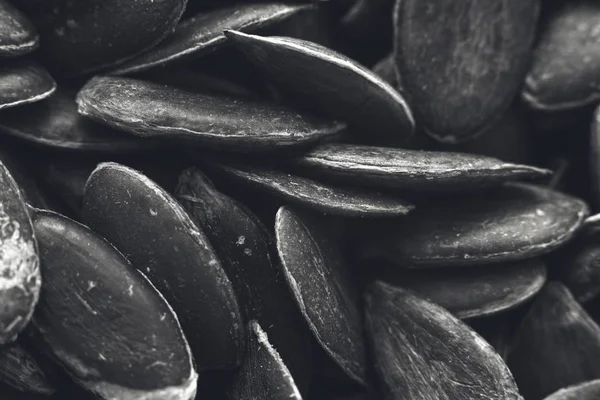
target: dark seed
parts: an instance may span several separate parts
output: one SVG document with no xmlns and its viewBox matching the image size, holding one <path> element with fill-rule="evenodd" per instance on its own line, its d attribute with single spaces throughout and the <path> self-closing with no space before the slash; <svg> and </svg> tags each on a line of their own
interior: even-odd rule
<svg viewBox="0 0 600 400">
<path fill-rule="evenodd" d="M 38 36 L 33 25 L 26 16 L 5 0 L 0 0 L 0 56 L 5 57 L 14 57 L 23 55 L 35 50 L 38 46 Z"/>
<path fill-rule="evenodd" d="M 28 324 L 39 298 L 41 283 L 41 278 L 39 266 L 38 245 L 34 233 L 32 224 L 26 204 L 16 183 L 4 165 L 0 161 L 0 305 L 0 345 L 14 340 L 19 332 Z"/>
<path fill-rule="evenodd" d="M 56 84 L 53 79 L 42 66 L 27 60 L 17 59 L 15 60 L 5 61 L 0 68 L 0 110 L 6 108 L 18 106 L 39 101 L 44 99 L 51 95 L 56 89 Z"/>
<path fill-rule="evenodd" d="M 282 146 L 300 145 L 313 142 L 337 133 L 343 128 L 342 124 L 299 113 L 293 110 L 277 105 L 188 92 L 178 89 L 142 81 L 124 78 L 96 77 L 87 83 L 77 97 L 80 113 L 106 125 L 144 137 L 178 138 L 212 147 L 237 150 L 259 150 Z"/>
<path fill-rule="evenodd" d="M 137 269 L 143 272 L 171 304 L 180 319 L 181 324 L 195 356 L 199 370 L 227 369 L 239 366 L 244 339 L 244 329 L 233 288 L 207 238 L 195 225 L 182 207 L 165 191 L 139 172 L 115 163 L 102 163 L 91 175 L 85 187 L 82 218 L 90 227 L 105 237 L 120 250 Z"/>
<path fill-rule="evenodd" d="M 598 88 L 600 81 L 597 72 L 600 67 L 600 52 L 595 44 L 600 38 L 600 5 L 593 1 L 578 0 L 564 2 L 558 5 L 543 28 L 534 53 L 533 64 L 525 82 L 523 97 L 529 106 L 536 109 L 552 111 L 584 106 L 600 99 L 600 92 Z"/>
<path fill-rule="evenodd" d="M 373 73 L 377 74 L 378 76 L 393 87 L 398 87 L 399 83 L 398 77 L 396 72 L 394 55 L 390 54 L 384 58 L 379 61 L 372 69 Z"/>
<path fill-rule="evenodd" d="M 395 44 L 396 64 L 404 92 L 407 96 L 418 122 L 430 135 L 443 142 L 459 142 L 475 136 L 507 109 L 517 94 L 529 66 L 540 0 L 467 0 L 456 2 L 449 2 L 445 0 L 424 1 L 416 0 L 399 1 L 395 11 Z"/>
<path fill-rule="evenodd" d="M 23 392 L 50 395 L 56 392 L 56 387 L 52 376 L 47 375 L 43 368 L 39 364 L 35 356 L 18 343 L 14 343 L 0 349 L 0 381 L 1 381 Z"/>
<path fill-rule="evenodd" d="M 375 282 L 366 293 L 366 324 L 367 334 L 373 353 L 376 371 L 381 380 L 385 400 L 460 399 L 479 399 L 516 400 L 521 399 L 510 371 L 501 358 L 485 340 L 446 310 L 403 289 L 395 288 L 381 282 Z"/>
<path fill-rule="evenodd" d="M 388 84 L 363 66 L 341 54 L 312 42 L 286 37 L 264 37 L 226 30 L 225 35 L 257 66 L 265 72 L 266 76 L 297 97 L 306 105 L 327 115 L 347 121 L 357 126 L 369 130 L 363 134 L 378 135 L 387 141 L 396 142 L 413 134 L 414 123 L 411 111 L 402 96 Z"/>
<path fill-rule="evenodd" d="M 599 379 L 561 389 L 549 396 L 544 399 L 546 400 L 595 400 L 600 398 L 600 379 Z"/>
<path fill-rule="evenodd" d="M 219 169 L 236 179 L 258 188 L 289 201 L 321 212 L 352 217 L 364 216 L 379 217 L 388 217 L 404 215 L 412 210 L 413 206 L 402 199 L 378 193 L 349 189 L 345 187 L 328 185 L 309 179 L 269 169 L 253 166 L 234 167 L 229 165 L 214 165 Z"/>
<path fill-rule="evenodd" d="M 539 400 L 561 388 L 589 380 L 600 378 L 600 328 L 581 307 L 563 285 L 556 282 L 550 282 L 537 297 L 517 333 L 507 362 L 517 381 L 522 395 L 529 400 Z"/>
<path fill-rule="evenodd" d="M 341 27 L 346 35 L 351 36 L 354 40 L 364 42 L 368 44 L 378 40 L 385 40 L 389 42 L 393 32 L 392 18 L 390 18 L 394 4 L 394 0 L 357 0 L 340 21 Z"/>
<path fill-rule="evenodd" d="M 281 207 L 277 213 L 275 227 L 278 254 L 282 264 L 284 275 L 291 291 L 314 336 L 325 351 L 346 374 L 355 381 L 364 385 L 366 380 L 365 373 L 365 351 L 363 345 L 362 321 L 357 288 L 352 276 L 339 251 L 330 231 L 324 227 L 322 216 L 293 210 L 287 207 Z"/>
<path fill-rule="evenodd" d="M 40 245 L 40 254 L 45 282 L 39 305 L 33 317 L 33 325 L 43 347 L 66 368 L 70 375 L 84 387 L 104 399 L 193 400 L 196 390 L 197 373 L 194 368 L 191 352 L 175 315 L 165 300 L 143 275 L 136 271 L 117 250 L 86 227 L 55 213 L 39 210 L 34 216 L 35 231 Z"/>
<path fill-rule="evenodd" d="M 51 2 L 56 5 L 52 11 L 42 16 L 37 23 L 41 38 L 40 51 L 46 65 L 54 72 L 63 76 L 71 76 L 96 71 L 124 61 L 156 45 L 173 31 L 184 10 L 187 0 L 140 0 L 132 2 L 127 0 L 91 0 L 84 3 L 67 1 Z"/>
<path fill-rule="evenodd" d="M 223 31 L 231 29 L 247 32 L 253 32 L 278 23 L 301 11 L 309 9 L 306 5 L 290 5 L 274 3 L 264 4 L 241 4 L 197 15 L 182 22 L 176 27 L 174 32 L 158 45 L 151 50 L 119 66 L 112 74 L 131 74 L 184 59 L 195 58 L 223 47 L 227 43 Z"/>
<path fill-rule="evenodd" d="M 418 205 L 415 211 L 400 221 L 384 221 L 360 234 L 367 242 L 362 248 L 362 254 L 369 258 L 385 259 L 395 264 L 408 267 L 427 266 L 480 265 L 492 262 L 505 262 L 529 258 L 550 252 L 568 241 L 581 225 L 589 210 L 583 201 L 564 194 L 533 185 L 519 184 L 508 184 L 503 187 L 477 196 L 450 198 L 428 201 Z"/>
<path fill-rule="evenodd" d="M 594 113 L 590 135 L 589 157 L 590 177 L 590 184 L 592 205 L 595 210 L 600 210 L 600 107 L 597 107 Z M 600 91 L 599 96 L 600 98 Z"/>
<path fill-rule="evenodd" d="M 288 399 L 301 400 L 302 397 L 288 369 L 276 350 L 270 342 L 266 333 L 256 321 L 251 321 L 247 327 L 248 341 L 245 359 L 241 367 L 228 390 L 226 400 L 247 400 L 251 399 L 280 400 Z"/>
<path fill-rule="evenodd" d="M 416 191 L 449 191 L 472 190 L 482 186 L 496 185 L 511 180 L 540 178 L 551 174 L 551 171 L 529 166 L 506 163 L 493 158 L 462 153 L 442 152 L 432 152 L 391 148 L 331 143 L 319 146 L 302 155 L 297 161 L 298 165 L 308 168 L 320 176 L 328 176 L 352 183 L 378 187 L 393 187 Z"/>
<path fill-rule="evenodd" d="M 510 264 L 473 266 L 468 268 L 460 267 L 435 270 L 415 270 L 401 269 L 396 266 L 388 268 L 380 268 L 380 272 L 376 273 L 377 278 L 399 287 L 409 289 L 423 297 L 443 307 L 461 319 L 491 315 L 517 306 L 533 297 L 542 287 L 546 280 L 546 269 L 543 263 L 535 259 Z"/>
</svg>

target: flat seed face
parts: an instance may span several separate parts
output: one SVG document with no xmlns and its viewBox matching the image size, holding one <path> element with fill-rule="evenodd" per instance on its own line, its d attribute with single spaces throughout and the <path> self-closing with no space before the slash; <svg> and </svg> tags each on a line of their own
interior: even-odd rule
<svg viewBox="0 0 600 400">
<path fill-rule="evenodd" d="M 285 278 L 293 295 L 314 336 L 326 352 L 345 373 L 349 377 L 359 383 L 365 384 L 365 351 L 363 346 L 362 321 L 357 290 L 348 266 L 344 262 L 334 240 L 323 226 L 323 221 L 317 214 L 295 211 L 287 207 L 281 207 L 277 213 L 275 227 L 278 254 L 282 264 Z"/>
<path fill-rule="evenodd" d="M 308 6 L 296 5 L 289 5 L 277 3 L 267 3 L 265 4 L 245 4 L 237 5 L 195 16 L 184 21 L 177 26 L 174 32 L 158 45 L 151 50 L 119 66 L 112 74 L 128 74 L 142 71 L 178 60 L 195 57 L 221 48 L 227 43 L 223 31 L 228 30 L 238 30 L 246 32 L 252 32 L 278 23 L 301 11 L 307 10 Z"/>
<path fill-rule="evenodd" d="M 45 395 L 51 395 L 56 392 L 56 388 L 55 383 L 51 376 L 47 375 L 32 354 L 18 343 L 14 343 L 4 347 L 0 351 L 0 381 L 1 381 L 15 388 L 27 393 L 35 393 Z"/>
<path fill-rule="evenodd" d="M 376 135 L 388 141 L 397 142 L 412 135 L 414 128 L 414 122 L 410 109 L 401 95 L 387 83 L 363 66 L 341 54 L 327 48 L 311 42 L 285 37 L 265 37 L 233 31 L 228 31 L 224 34 L 246 55 L 249 60 L 265 72 L 267 78 L 272 80 L 291 93 L 308 106 L 326 115 L 369 129 L 369 134 Z"/>
<path fill-rule="evenodd" d="M 536 46 L 532 65 L 523 89 L 523 98 L 531 108 L 543 110 L 562 110 L 585 105 L 594 102 L 600 98 L 598 87 L 600 83 L 597 73 L 600 62 L 600 52 L 595 44 L 600 38 L 600 5 L 592 1 L 586 1 L 579 0 L 565 2 L 557 7 L 541 31 L 539 41 Z"/>
<path fill-rule="evenodd" d="M 591 381 L 561 389 L 549 396 L 544 399 L 546 400 L 594 400 L 600 397 L 600 379 Z"/>
<path fill-rule="evenodd" d="M 284 360 L 299 387 L 303 392 L 309 386 L 311 371 L 310 335 L 292 297 L 279 267 L 273 238 L 255 215 L 231 198 L 217 191 L 210 180 L 197 169 L 187 169 L 180 175 L 176 193 L 176 197 L 194 221 L 206 234 L 214 248 L 234 288 L 241 311 L 246 321 L 255 320 L 263 326 L 270 341 Z M 248 338 L 256 341 L 255 334 Z"/>
<path fill-rule="evenodd" d="M 197 374 L 194 369 L 191 352 L 175 315 L 165 300 L 143 275 L 136 271 L 116 249 L 86 227 L 55 213 L 40 211 L 34 215 L 35 231 L 39 241 L 43 272 L 45 280 L 43 292 L 33 320 L 34 327 L 53 356 L 86 388 L 106 399 L 120 398 L 139 399 L 191 399 L 195 395 Z"/>
<path fill-rule="evenodd" d="M 463 153 L 441 152 L 434 152 L 393 148 L 330 143 L 319 146 L 302 155 L 297 161 L 298 165 L 311 169 L 316 175 L 338 178 L 352 183 L 378 187 L 392 187 L 418 191 L 468 190 L 483 186 L 496 185 L 511 180 L 539 178 L 550 175 L 551 171 L 529 166 L 506 163 L 494 158 Z"/>
<path fill-rule="evenodd" d="M 60 88 L 47 99 L 28 105 L 6 110 L 0 112 L 0 134 L 4 134 L 37 144 L 52 147 L 68 149 L 108 151 L 112 152 L 129 151 L 151 147 L 156 144 L 151 140 L 143 141 L 131 136 L 96 123 L 79 115 L 72 91 L 66 88 Z"/>
<path fill-rule="evenodd" d="M 353 190 L 338 186 L 332 186 L 309 179 L 277 171 L 251 166 L 245 166 L 241 169 L 230 166 L 221 165 L 217 167 L 235 178 L 269 192 L 277 196 L 295 203 L 321 212 L 352 217 L 360 216 L 389 217 L 404 215 L 412 210 L 413 206 L 404 200 L 394 197 L 377 193 Z"/>
<path fill-rule="evenodd" d="M 600 328 L 575 300 L 570 292 L 561 284 L 553 282 L 547 285 L 537 297 L 527 315 L 523 320 L 514 340 L 508 362 L 524 398 L 533 400 L 541 399 L 562 388 L 600 377 Z"/>
<path fill-rule="evenodd" d="M 156 136 L 164 138 L 176 138 L 194 142 L 205 146 L 238 150 L 253 150 L 310 143 L 338 133 L 344 127 L 340 123 L 311 116 L 277 105 L 188 92 L 170 87 L 126 78 L 96 77 L 87 83 L 78 95 L 77 100 L 80 113 L 106 125 L 143 137 Z"/>
<path fill-rule="evenodd" d="M 78 2 L 54 2 L 55 6 L 53 12 L 46 15 L 37 24 L 41 39 L 40 51 L 46 65 L 57 74 L 71 76 L 94 71 L 119 63 L 154 46 L 173 31 L 184 10 L 187 0 L 141 0 L 132 2 L 127 0 L 92 0 L 82 4 Z"/>
<path fill-rule="evenodd" d="M 423 297 L 443 307 L 460 319 L 487 316 L 515 307 L 532 298 L 542 287 L 546 281 L 546 269 L 543 263 L 536 259 L 508 264 L 473 266 L 469 268 L 453 268 L 434 270 L 415 270 L 401 269 L 397 267 L 383 268 L 377 277 L 395 286 L 409 289 Z"/>
<path fill-rule="evenodd" d="M 247 328 L 248 340 L 245 359 L 240 369 L 233 380 L 226 396 L 226 400 L 241 400 L 254 399 L 277 400 L 289 399 L 294 400 L 302 400 L 302 397 L 288 369 L 277 351 L 269 341 L 267 334 L 256 321 L 251 321 Z"/>
<path fill-rule="evenodd" d="M 386 400 L 461 399 L 478 399 L 517 400 L 521 399 L 514 381 L 508 368 L 500 357 L 484 339 L 444 309 L 408 291 L 390 286 L 377 281 L 368 290 L 366 296 L 366 330 L 375 360 L 375 369 L 382 383 L 383 394 Z"/>
<path fill-rule="evenodd" d="M 233 368 L 240 364 L 244 328 L 233 289 L 212 247 L 203 232 L 197 228 L 183 208 L 164 190 L 139 172 L 115 163 L 103 163 L 90 175 L 84 193 L 82 219 L 87 225 L 106 238 L 120 250 L 137 269 L 144 273 L 165 297 L 177 314 L 196 359 L 199 370 Z"/>
<path fill-rule="evenodd" d="M 0 70 L 0 110 L 6 108 L 18 106 L 35 102 L 45 99 L 53 93 L 56 88 L 56 84 L 53 79 L 42 66 L 30 61 L 18 59 L 4 62 Z"/>
<path fill-rule="evenodd" d="M 0 161 L 0 305 L 0 343 L 4 344 L 15 339 L 17 334 L 28 324 L 38 300 L 41 284 L 41 276 L 39 266 L 38 246 L 26 204 L 17 185 L 4 165 Z"/>
<path fill-rule="evenodd" d="M 463 197 L 421 203 L 408 217 L 395 221 L 385 221 L 362 232 L 365 242 L 360 251 L 367 258 L 385 259 L 395 264 L 409 267 L 426 266 L 474 265 L 489 262 L 503 262 L 524 259 L 547 253 L 563 244 L 573 236 L 589 212 L 585 203 L 578 199 L 534 185 L 518 184 L 509 184 L 479 196 L 469 196 L 468 201 Z"/>
<path fill-rule="evenodd" d="M 32 51 L 38 47 L 38 36 L 34 27 L 27 17 L 5 0 L 0 1 L 0 56 L 7 57 L 14 57 L 23 55 Z"/>
<path fill-rule="evenodd" d="M 517 94 L 529 66 L 539 6 L 539 0 L 469 0 L 454 2 L 442 0 L 427 1 L 413 0 L 400 0 L 395 8 L 395 42 L 396 66 L 402 82 L 402 88 L 412 107 L 417 121 L 430 135 L 443 142 L 459 142 L 474 136 L 506 110 Z"/>
</svg>

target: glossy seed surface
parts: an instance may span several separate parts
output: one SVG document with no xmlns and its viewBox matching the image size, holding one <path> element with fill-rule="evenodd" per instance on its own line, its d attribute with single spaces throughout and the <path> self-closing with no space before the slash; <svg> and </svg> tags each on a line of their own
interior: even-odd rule
<svg viewBox="0 0 600 400">
<path fill-rule="evenodd" d="M 88 82 L 79 93 L 77 99 L 79 113 L 106 125 L 143 137 L 156 137 L 178 139 L 210 147 L 238 150 L 257 150 L 310 143 L 338 133 L 344 127 L 340 123 L 300 113 L 282 106 L 268 103 L 256 103 L 232 98 L 194 93 L 148 82 L 125 78 L 107 77 L 97 77 Z"/>
<path fill-rule="evenodd" d="M 2 63 L 0 70 L 0 110 L 36 102 L 44 99 L 51 95 L 56 89 L 56 84 L 54 80 L 42 66 L 34 62 L 26 60 L 17 59 Z"/>
<path fill-rule="evenodd" d="M 21 56 L 35 50 L 39 44 L 39 38 L 35 28 L 31 22 L 25 15 L 6 0 L 0 1 L 0 56 L 5 57 L 12 57 Z"/>
<path fill-rule="evenodd" d="M 381 282 L 374 282 L 366 293 L 366 331 L 375 361 L 375 369 L 381 381 L 384 398 L 388 400 L 459 399 L 480 399 L 521 400 L 519 393 L 512 375 L 502 359 L 484 339 L 444 309 L 408 291 L 390 286 Z"/>
</svg>

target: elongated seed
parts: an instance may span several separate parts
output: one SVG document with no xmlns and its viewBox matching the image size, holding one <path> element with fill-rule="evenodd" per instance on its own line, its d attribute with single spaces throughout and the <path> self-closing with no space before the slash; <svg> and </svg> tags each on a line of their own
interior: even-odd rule
<svg viewBox="0 0 600 400">
<path fill-rule="evenodd" d="M 39 38 L 33 25 L 27 17 L 6 0 L 0 1 L 0 55 L 4 57 L 12 57 L 21 56 L 35 50 L 39 44 Z"/>
<path fill-rule="evenodd" d="M 42 66 L 34 62 L 26 60 L 17 59 L 6 62 L 0 67 L 0 110 L 8 108 L 36 102 L 44 99 L 51 95 L 56 89 L 56 84 L 54 80 Z"/>
</svg>

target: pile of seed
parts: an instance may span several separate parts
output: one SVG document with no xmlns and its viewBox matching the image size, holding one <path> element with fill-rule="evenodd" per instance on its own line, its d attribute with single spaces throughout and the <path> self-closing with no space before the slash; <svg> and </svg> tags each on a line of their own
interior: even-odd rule
<svg viewBox="0 0 600 400">
<path fill-rule="evenodd" d="M 596 0 L 303 0 L 275 2 L 239 0 L 0 0 L 0 400 L 592 400 L 600 398 L 600 6 Z"/>
</svg>

